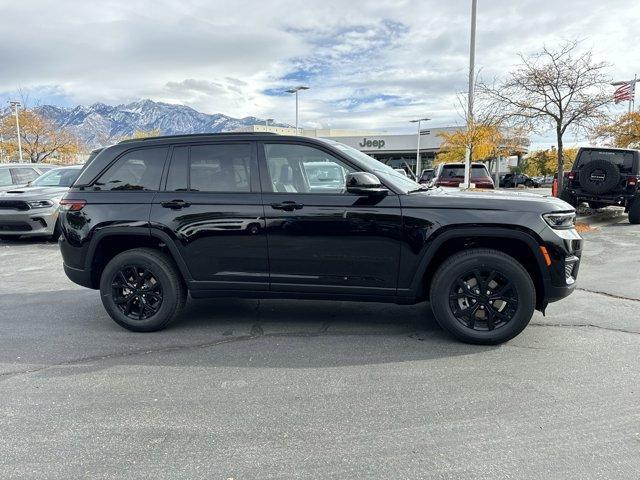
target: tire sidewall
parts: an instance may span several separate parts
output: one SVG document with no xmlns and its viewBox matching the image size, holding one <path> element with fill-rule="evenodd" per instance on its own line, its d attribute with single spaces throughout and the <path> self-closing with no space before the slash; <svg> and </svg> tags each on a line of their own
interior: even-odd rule
<svg viewBox="0 0 640 480">
<path fill-rule="evenodd" d="M 490 344 L 502 343 L 518 335 L 528 324 L 533 314 L 535 307 L 535 286 L 525 269 L 514 258 L 511 262 L 500 255 L 485 254 L 480 254 L 476 256 L 469 256 L 446 266 L 444 271 L 438 271 L 431 288 L 431 305 L 438 323 L 458 338 L 469 343 Z M 514 284 L 518 299 L 518 307 L 515 315 L 507 324 L 492 331 L 476 331 L 462 325 L 454 315 L 449 305 L 449 295 L 451 288 L 458 277 L 474 269 L 474 268 L 490 267 L 497 270 L 508 278 Z"/>
<path fill-rule="evenodd" d="M 178 287 L 174 283 L 164 266 L 152 257 L 141 252 L 124 252 L 114 257 L 107 265 L 103 271 L 100 281 L 100 289 L 101 299 L 106 310 L 114 321 L 125 328 L 135 331 L 153 331 L 163 328 L 170 320 L 179 302 L 176 292 Z M 113 300 L 112 293 L 112 283 L 115 276 L 120 269 L 126 265 L 143 267 L 151 272 L 161 286 L 163 299 L 162 304 L 157 313 L 147 319 L 141 320 L 133 320 L 126 316 L 117 306 Z"/>
</svg>

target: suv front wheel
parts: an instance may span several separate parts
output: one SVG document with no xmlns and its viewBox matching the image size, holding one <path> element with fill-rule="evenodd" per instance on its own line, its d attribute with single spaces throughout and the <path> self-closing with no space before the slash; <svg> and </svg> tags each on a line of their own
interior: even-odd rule
<svg viewBox="0 0 640 480">
<path fill-rule="evenodd" d="M 109 261 L 102 274 L 100 282 L 101 299 L 106 310 L 115 322 L 132 331 L 148 332 L 163 329 L 176 317 L 186 302 L 186 291 L 176 267 L 170 258 L 162 252 L 146 248 L 139 248 L 122 252 Z"/>
<path fill-rule="evenodd" d="M 528 273 L 516 259 L 499 251 L 488 249 L 469 249 L 453 255 L 440 266 L 433 278 L 430 291 L 430 302 L 437 321 L 442 327 L 464 342 L 479 344 L 497 344 L 510 340 L 521 332 L 528 324 L 533 314 L 536 296 L 534 283 Z"/>
</svg>

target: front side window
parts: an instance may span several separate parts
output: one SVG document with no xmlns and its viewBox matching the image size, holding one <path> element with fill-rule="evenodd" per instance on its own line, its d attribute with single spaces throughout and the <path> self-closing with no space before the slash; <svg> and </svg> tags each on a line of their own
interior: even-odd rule
<svg viewBox="0 0 640 480">
<path fill-rule="evenodd" d="M 96 181 L 94 185 L 97 190 L 121 190 L 144 191 L 156 191 L 159 189 L 162 172 L 167 153 L 167 148 L 154 148 L 135 150 L 127 153 L 118 160 Z"/>
<path fill-rule="evenodd" d="M 202 145 L 190 147 L 189 189 L 193 191 L 220 192 L 249 192 L 251 188 L 251 154 L 252 148 L 250 144 L 218 144 L 214 145 Z"/>
<path fill-rule="evenodd" d="M 19 184 L 25 184 L 37 178 L 39 174 L 35 169 L 27 167 L 23 168 L 11 168 L 11 172 L 14 179 L 14 183 Z"/>
<path fill-rule="evenodd" d="M 347 173 L 356 172 L 354 169 L 335 157 L 316 148 L 302 145 L 280 144 L 266 144 L 265 149 L 265 154 L 273 191 L 281 193 L 313 193 L 340 194 L 345 193 L 346 177 Z"/>
</svg>

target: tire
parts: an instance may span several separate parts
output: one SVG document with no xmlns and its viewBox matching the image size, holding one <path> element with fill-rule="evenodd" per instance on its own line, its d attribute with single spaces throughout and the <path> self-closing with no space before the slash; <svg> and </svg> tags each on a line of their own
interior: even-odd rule
<svg viewBox="0 0 640 480">
<path fill-rule="evenodd" d="M 620 171 L 615 164 L 607 160 L 601 159 L 597 159 L 585 164 L 579 171 L 579 178 L 580 184 L 584 190 L 592 194 L 598 195 L 606 193 L 615 188 L 620 183 Z"/>
<path fill-rule="evenodd" d="M 490 249 L 471 249 L 454 254 L 439 267 L 433 278 L 430 290 L 430 303 L 436 319 L 440 325 L 458 339 L 466 343 L 492 345 L 505 342 L 517 336 L 528 324 L 534 312 L 536 300 L 536 293 L 534 284 L 528 273 L 516 259 L 499 251 Z M 468 291 L 459 285 L 467 285 L 466 280 L 459 284 L 459 279 L 470 275 L 474 276 L 474 271 L 479 272 L 487 292 L 492 291 L 492 295 L 477 296 L 478 300 L 455 298 L 479 292 L 472 285 Z M 470 321 L 466 323 L 455 315 L 464 311 L 464 301 L 474 314 L 473 327 Z M 480 311 L 487 319 L 489 314 L 501 324 L 493 322 L 494 328 L 490 329 L 488 320 L 482 320 Z M 504 296 L 514 297 L 505 302 L 494 299 L 505 288 Z M 504 317 L 510 317 L 506 321 L 497 317 L 496 312 Z M 488 281 L 492 271 L 496 280 Z M 499 302 L 503 303 L 496 308 Z"/>
<path fill-rule="evenodd" d="M 60 220 L 58 219 L 55 224 L 53 233 L 51 237 L 49 237 L 49 241 L 53 242 L 57 242 L 61 234 L 61 229 Z"/>
<path fill-rule="evenodd" d="M 629 211 L 629 216 L 628 216 L 630 224 L 640 224 L 640 196 L 636 196 L 631 205 Z"/>
<path fill-rule="evenodd" d="M 506 182 L 505 181 L 503 189 L 504 188 L 513 188 L 513 184 L 510 182 Z"/>
<path fill-rule="evenodd" d="M 148 332 L 164 329 L 179 313 L 186 302 L 187 291 L 180 274 L 172 260 L 162 252 L 147 248 L 137 248 L 120 253 L 108 262 L 101 276 L 100 283 L 100 291 L 103 304 L 108 313 L 115 322 L 131 331 Z M 145 280 L 141 272 L 147 272 L 151 277 Z M 125 313 L 128 307 L 129 314 Z"/>
<path fill-rule="evenodd" d="M 535 185 L 534 184 L 531 180 L 527 180 L 526 182 L 525 180 L 525 185 L 527 188 L 531 188 Z"/>
<path fill-rule="evenodd" d="M 576 205 L 576 199 L 565 189 L 563 189 L 559 197 L 562 200 L 566 202 L 575 207 Z"/>
</svg>

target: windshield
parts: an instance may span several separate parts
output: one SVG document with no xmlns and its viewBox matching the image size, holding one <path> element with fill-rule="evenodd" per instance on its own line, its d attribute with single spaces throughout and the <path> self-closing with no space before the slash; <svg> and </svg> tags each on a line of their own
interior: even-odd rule
<svg viewBox="0 0 640 480">
<path fill-rule="evenodd" d="M 341 151 L 351 158 L 365 165 L 368 170 L 376 175 L 384 183 L 389 183 L 407 192 L 418 189 L 423 189 L 424 186 L 414 181 L 390 167 L 375 159 L 356 149 L 341 143 L 325 139 L 319 139 L 322 141 Z"/>
<path fill-rule="evenodd" d="M 49 187 L 70 187 L 76 179 L 80 172 L 80 168 L 58 168 L 51 170 L 34 180 L 31 184 L 32 186 Z"/>
</svg>

